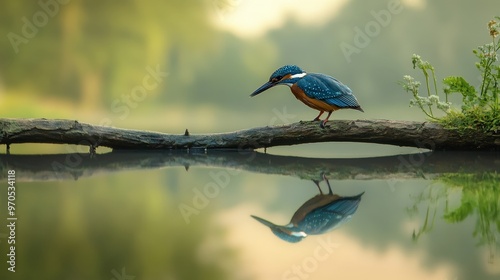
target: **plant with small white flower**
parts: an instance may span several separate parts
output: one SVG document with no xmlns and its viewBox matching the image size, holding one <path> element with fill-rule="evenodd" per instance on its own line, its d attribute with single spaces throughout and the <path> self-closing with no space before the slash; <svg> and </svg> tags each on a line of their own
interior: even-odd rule
<svg viewBox="0 0 500 280">
<path fill-rule="evenodd" d="M 500 104 L 499 100 L 500 92 L 500 65 L 498 62 L 498 53 L 500 49 L 500 43 L 496 41 L 500 28 L 500 17 L 495 17 L 496 20 L 489 21 L 487 25 L 492 42 L 479 47 L 473 52 L 479 60 L 476 64 L 477 69 L 481 72 L 481 83 L 477 88 L 467 82 L 463 77 L 455 76 L 449 76 L 443 80 L 445 101 L 441 101 L 438 93 L 436 77 L 434 68 L 429 62 L 425 61 L 418 55 L 414 54 L 412 57 L 413 68 L 419 68 L 424 75 L 427 92 L 427 97 L 423 97 L 419 95 L 419 90 L 420 82 L 416 81 L 413 77 L 405 74 L 401 83 L 404 90 L 411 93 L 413 97 L 410 101 L 410 107 L 417 106 L 431 119 L 444 125 L 449 128 L 459 129 L 460 131 L 471 130 L 480 130 L 497 133 L 500 129 Z M 462 95 L 462 101 L 461 112 L 451 108 L 451 104 L 448 100 L 448 95 L 458 93 Z M 441 117 L 435 116 L 432 110 L 433 106 L 447 114 Z M 431 93 L 430 78 L 432 78 L 434 92 Z"/>
<path fill-rule="evenodd" d="M 410 107 L 417 106 L 424 112 L 426 116 L 432 119 L 437 119 L 432 109 L 433 105 L 440 103 L 437 88 L 437 82 L 434 68 L 428 61 L 423 61 L 419 55 L 414 54 L 412 57 L 412 61 L 413 67 L 421 70 L 425 78 L 425 83 L 427 91 L 427 97 L 419 95 L 419 87 L 421 84 L 420 82 L 415 80 L 412 76 L 406 75 L 403 77 L 403 81 L 400 83 L 405 91 L 412 93 L 413 97 L 410 101 Z M 433 82 L 434 92 L 431 92 L 430 78 L 432 77 Z M 437 106 L 437 108 L 447 112 L 446 106 Z M 445 103 L 448 104 L 448 109 L 450 103 L 448 102 L 446 94 L 446 99 Z"/>
</svg>

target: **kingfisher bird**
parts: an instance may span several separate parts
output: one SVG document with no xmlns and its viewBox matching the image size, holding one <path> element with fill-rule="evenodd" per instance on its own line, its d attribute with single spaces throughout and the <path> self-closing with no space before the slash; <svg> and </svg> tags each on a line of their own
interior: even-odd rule
<svg viewBox="0 0 500 280">
<path fill-rule="evenodd" d="M 328 112 L 328 116 L 320 124 L 321 128 L 324 128 L 332 112 L 340 109 L 344 109 L 348 108 L 357 110 L 364 112 L 350 88 L 331 76 L 319 73 L 307 73 L 299 67 L 295 65 L 286 65 L 276 70 L 270 77 L 269 81 L 261 86 L 250 95 L 251 97 L 255 96 L 268 89 L 277 85 L 286 85 L 290 87 L 291 91 L 297 99 L 301 101 L 306 105 L 321 112 L 313 121 L 318 121 L 324 112 Z"/>
<path fill-rule="evenodd" d="M 349 220 L 356 211 L 360 202 L 363 192 L 355 196 L 343 197 L 333 193 L 329 182 L 323 174 L 323 178 L 327 183 L 329 190 L 329 194 L 323 194 L 319 185 L 319 181 L 313 181 L 319 189 L 320 193 L 307 201 L 294 213 L 289 224 L 285 225 L 278 225 L 256 216 L 252 215 L 250 216 L 270 228 L 273 233 L 282 240 L 292 243 L 299 242 L 309 235 L 317 235 L 325 233 L 337 228 Z"/>
</svg>

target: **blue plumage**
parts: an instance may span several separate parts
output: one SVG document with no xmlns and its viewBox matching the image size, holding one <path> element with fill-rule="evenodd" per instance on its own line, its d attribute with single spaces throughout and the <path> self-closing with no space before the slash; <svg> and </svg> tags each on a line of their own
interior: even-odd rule
<svg viewBox="0 0 500 280">
<path fill-rule="evenodd" d="M 309 73 L 297 81 L 297 86 L 304 91 L 307 96 L 311 98 L 323 101 L 331 105 L 337 106 L 341 108 L 354 108 L 362 110 L 359 105 L 350 88 L 331 76 L 319 73 Z"/>
<path fill-rule="evenodd" d="M 294 243 L 298 242 L 309 235 L 316 235 L 326 233 L 342 225 L 351 219 L 357 210 L 364 192 L 354 196 L 342 197 L 333 193 L 329 181 L 323 173 L 323 179 L 328 184 L 329 193 L 324 195 L 319 185 L 319 181 L 313 180 L 318 188 L 320 194 L 313 197 L 300 206 L 294 214 L 288 225 L 277 225 L 271 222 L 256 216 L 251 215 L 256 220 L 270 228 L 273 233 L 278 237 L 283 240 Z"/>
<path fill-rule="evenodd" d="M 319 73 L 307 73 L 302 69 L 295 65 L 285 65 L 272 73 L 268 81 L 252 93 L 250 96 L 255 96 L 268 89 L 277 85 L 285 85 L 289 86 L 294 96 L 308 106 L 319 111 L 319 115 L 313 121 L 317 121 L 324 112 L 328 112 L 328 116 L 319 124 L 323 129 L 332 112 L 339 109 L 343 109 L 347 108 L 354 109 L 364 112 L 350 88 L 331 76 Z"/>
<path fill-rule="evenodd" d="M 270 80 L 277 77 L 283 77 L 288 74 L 292 74 L 291 75 L 304 73 L 306 72 L 296 65 L 286 65 L 282 67 L 281 67 L 271 74 Z"/>
<path fill-rule="evenodd" d="M 297 225 L 296 230 L 305 232 L 308 234 L 321 234 L 334 229 L 340 226 L 351 219 L 352 216 L 356 211 L 360 202 L 363 193 L 350 197 L 343 197 L 328 204 L 322 207 L 315 209 L 309 214 Z"/>
</svg>

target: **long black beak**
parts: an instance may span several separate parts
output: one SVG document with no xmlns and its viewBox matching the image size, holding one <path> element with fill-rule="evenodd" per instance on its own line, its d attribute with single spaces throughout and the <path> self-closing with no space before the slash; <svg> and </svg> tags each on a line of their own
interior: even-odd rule
<svg viewBox="0 0 500 280">
<path fill-rule="evenodd" d="M 261 223 L 267 226 L 268 227 L 272 228 L 274 227 L 278 227 L 278 226 L 266 220 L 256 216 L 252 215 L 250 216 L 252 217 Z"/>
<path fill-rule="evenodd" d="M 264 84 L 252 93 L 250 96 L 251 97 L 255 96 L 268 89 L 276 85 L 277 83 L 268 82 Z"/>
</svg>

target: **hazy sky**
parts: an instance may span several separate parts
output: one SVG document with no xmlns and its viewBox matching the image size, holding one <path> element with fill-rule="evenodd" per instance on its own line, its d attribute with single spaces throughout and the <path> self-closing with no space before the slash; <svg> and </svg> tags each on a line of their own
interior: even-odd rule
<svg viewBox="0 0 500 280">
<path fill-rule="evenodd" d="M 215 14 L 214 19 L 215 24 L 221 28 L 243 38 L 250 38 L 263 35 L 270 30 L 283 27 L 289 17 L 293 18 L 303 24 L 316 25 L 320 26 L 335 17 L 350 0 L 312 0 L 308 1 L 308 5 L 297 5 L 304 0 L 276 0 L 272 1 L 262 0 L 228 0 L 226 4 L 218 6 L 214 5 Z M 426 0 L 399 0 L 407 7 L 420 9 L 426 7 Z"/>
</svg>

